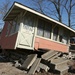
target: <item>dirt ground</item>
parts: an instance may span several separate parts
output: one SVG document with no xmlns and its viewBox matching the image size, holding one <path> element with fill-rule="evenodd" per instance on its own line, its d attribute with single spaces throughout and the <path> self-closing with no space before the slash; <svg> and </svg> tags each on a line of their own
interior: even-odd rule
<svg viewBox="0 0 75 75">
<path fill-rule="evenodd" d="M 5 58 L 7 57 L 0 56 L 0 75 L 28 75 L 27 72 L 28 71 L 22 70 L 21 70 L 15 67 L 13 62 L 11 61 L 10 63 L 9 59 Z M 66 74 L 64 75 L 75 75 L 75 58 L 73 62 L 69 62 L 68 65 L 69 63 L 72 67 L 71 68 L 71 70 L 68 70 L 70 71 Z M 36 75 L 59 75 L 55 73 L 57 72 L 53 73 L 52 71 L 48 72 L 46 72 L 42 70 L 41 72 L 33 74 Z"/>
<path fill-rule="evenodd" d="M 25 72 L 27 71 L 21 70 L 19 69 L 14 66 L 13 65 L 11 62 L 0 62 L 0 75 L 29 75 Z M 36 75 L 57 75 L 59 74 L 54 74 L 49 72 L 45 73 L 47 72 L 40 72 L 38 73 L 33 74 Z M 70 73 L 64 74 L 67 75 L 75 75 L 75 73 L 68 72 Z M 73 71 L 74 72 L 75 70 Z"/>
<path fill-rule="evenodd" d="M 25 72 L 25 71 L 20 70 L 13 66 L 12 67 L 12 63 L 10 62 L 4 62 L 6 63 L 2 62 L 0 64 L 0 75 L 26 75 Z"/>
</svg>

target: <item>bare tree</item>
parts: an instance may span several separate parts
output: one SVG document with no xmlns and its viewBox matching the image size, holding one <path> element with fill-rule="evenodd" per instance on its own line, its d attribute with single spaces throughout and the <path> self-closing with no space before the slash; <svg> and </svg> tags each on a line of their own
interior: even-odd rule
<svg viewBox="0 0 75 75">
<path fill-rule="evenodd" d="M 34 0 L 32 1 L 35 1 L 36 4 L 37 2 L 38 8 L 41 12 L 45 14 L 45 13 L 48 14 L 55 16 L 58 20 L 58 21 L 62 22 L 62 17 L 63 9 L 62 5 L 64 2 L 64 0 L 36 0 L 38 1 Z M 42 4 L 45 2 L 49 4 L 46 6 L 46 7 Z M 43 11 L 46 9 L 50 10 L 46 12 Z M 54 9 L 50 8 L 53 6 Z M 44 8 L 44 9 L 43 10 L 43 8 Z"/>
<path fill-rule="evenodd" d="M 4 15 L 5 15 L 9 8 L 11 4 L 11 1 L 9 0 L 5 0 L 2 4 L 1 6 L 0 4 L 0 13 L 2 19 Z"/>
<path fill-rule="evenodd" d="M 63 9 L 62 5 L 64 2 L 64 0 L 49 0 L 47 1 L 51 2 L 55 9 L 56 10 L 52 11 L 55 17 L 57 17 L 58 21 L 61 22 L 62 22 L 62 14 L 63 16 L 62 12 L 63 14 Z"/>
<path fill-rule="evenodd" d="M 68 17 L 68 26 L 71 27 L 75 25 L 75 24 L 72 24 L 72 19 L 73 21 L 72 17 L 73 18 L 75 13 L 73 12 L 75 5 L 75 0 L 66 0 L 66 3 L 63 5 L 67 13 Z"/>
<path fill-rule="evenodd" d="M 4 21 L 2 20 L 4 16 L 8 10 L 11 4 L 11 1 L 9 0 L 4 0 L 4 3 L 3 1 L 1 5 L 0 3 L 0 29 L 2 29 L 4 25 Z"/>
<path fill-rule="evenodd" d="M 36 7 L 33 9 L 35 9 L 40 12 L 44 14 L 45 14 L 44 11 L 44 5 L 43 4 L 44 0 L 32 0 Z"/>
<path fill-rule="evenodd" d="M 72 24 L 75 23 L 75 22 L 73 22 L 73 17 L 75 19 L 75 11 L 74 11 L 74 7 L 75 7 L 75 0 L 33 0 L 38 5 L 38 9 L 41 12 L 50 16 L 54 16 L 54 18 L 56 18 L 58 21 L 63 22 L 63 17 L 64 16 L 63 13 L 65 11 L 66 14 L 67 15 L 67 18 L 66 18 L 68 22 L 68 25 L 69 27 L 75 26 L 75 24 Z M 43 5 L 44 2 L 46 3 L 47 6 Z M 47 10 L 48 9 L 48 11 L 45 12 L 45 10 Z M 47 5 L 47 2 L 49 5 Z M 65 10 L 66 10 L 66 11 Z M 73 22 L 73 23 L 72 22 Z"/>
</svg>

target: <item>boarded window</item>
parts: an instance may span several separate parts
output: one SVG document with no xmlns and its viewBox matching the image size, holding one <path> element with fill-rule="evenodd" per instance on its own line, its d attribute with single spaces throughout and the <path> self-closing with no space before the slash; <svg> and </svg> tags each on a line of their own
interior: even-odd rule
<svg viewBox="0 0 75 75">
<path fill-rule="evenodd" d="M 50 25 L 50 23 L 43 20 L 39 19 L 37 30 L 37 35 L 44 37 L 49 38 L 51 37 L 51 33 L 52 25 Z"/>
<path fill-rule="evenodd" d="M 57 41 L 58 35 L 58 30 L 60 29 L 56 26 L 53 31 L 53 40 Z"/>
</svg>

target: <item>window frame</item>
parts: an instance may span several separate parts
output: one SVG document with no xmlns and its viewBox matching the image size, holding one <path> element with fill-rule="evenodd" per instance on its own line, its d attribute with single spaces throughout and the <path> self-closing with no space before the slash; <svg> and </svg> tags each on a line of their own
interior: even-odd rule
<svg viewBox="0 0 75 75">
<path fill-rule="evenodd" d="M 59 27 L 57 26 L 56 25 L 53 29 L 53 40 L 58 41 L 58 37 L 59 33 L 58 35 L 59 31 Z M 57 32 L 56 30 L 57 28 Z"/>
<path fill-rule="evenodd" d="M 23 29 L 26 29 L 28 31 L 32 31 L 33 33 L 34 30 L 35 18 L 34 16 L 31 16 L 31 14 L 27 13 L 23 19 Z M 28 24 L 26 24 L 27 21 Z M 32 23 L 32 24 L 31 25 L 31 23 Z"/>
<path fill-rule="evenodd" d="M 49 22 L 42 19 L 38 19 L 37 31 L 37 35 L 45 38 L 51 39 L 52 26 L 53 25 L 49 25 L 52 23 L 49 23 Z M 45 30 L 47 35 L 47 32 L 50 33 L 48 38 L 47 36 L 46 38 L 45 34 Z M 42 33 L 39 35 L 39 34 L 41 30 Z M 49 32 L 48 30 L 47 30 L 50 26 Z M 41 24 L 41 22 L 42 22 L 42 23 Z M 42 26 L 42 27 L 41 28 L 41 26 Z M 48 28 L 47 28 L 47 27 L 48 27 Z"/>
<path fill-rule="evenodd" d="M 18 17 L 16 17 L 12 22 L 12 24 L 11 29 L 9 34 L 12 35 L 18 32 L 19 31 L 20 23 Z M 18 26 L 18 30 L 17 28 Z M 15 23 L 15 24 L 14 25 L 14 23 Z"/>
<path fill-rule="evenodd" d="M 9 22 L 8 24 L 6 34 L 7 37 L 9 35 L 10 27 L 11 26 Z"/>
<path fill-rule="evenodd" d="M 63 28 L 59 28 L 62 30 L 59 30 L 59 43 L 60 42 L 64 44 L 68 44 L 68 37 L 70 36 L 67 35 L 68 31 Z M 60 37 L 62 36 L 62 40 Z M 67 41 L 66 39 L 67 37 Z M 61 32 L 61 33 L 60 34 L 60 32 Z M 61 42 L 60 40 L 61 39 Z"/>
</svg>

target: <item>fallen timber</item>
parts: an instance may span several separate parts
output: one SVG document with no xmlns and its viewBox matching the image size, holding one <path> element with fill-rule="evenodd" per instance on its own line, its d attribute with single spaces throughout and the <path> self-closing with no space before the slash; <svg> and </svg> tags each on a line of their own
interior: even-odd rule
<svg viewBox="0 0 75 75">
<path fill-rule="evenodd" d="M 40 57 L 38 54 L 40 53 L 35 52 L 31 52 L 27 54 L 25 53 L 24 55 L 24 51 L 22 55 L 22 52 L 20 55 L 19 53 L 21 52 L 17 53 L 19 52 L 14 53 L 16 52 L 10 52 L 11 54 L 11 58 L 14 58 L 15 60 L 15 57 L 18 62 L 14 63 L 17 64 L 18 64 L 20 68 L 25 70 L 25 72 L 26 70 L 28 74 L 35 74 L 35 72 L 40 72 L 42 69 L 47 72 L 50 70 L 54 70 L 53 71 L 55 70 L 59 72 L 60 74 L 61 75 L 62 75 L 68 72 L 69 66 L 67 63 L 69 62 L 69 58 L 66 58 L 70 55 L 69 54 L 64 56 L 64 53 L 52 50 L 45 52 L 40 54 Z"/>
</svg>

